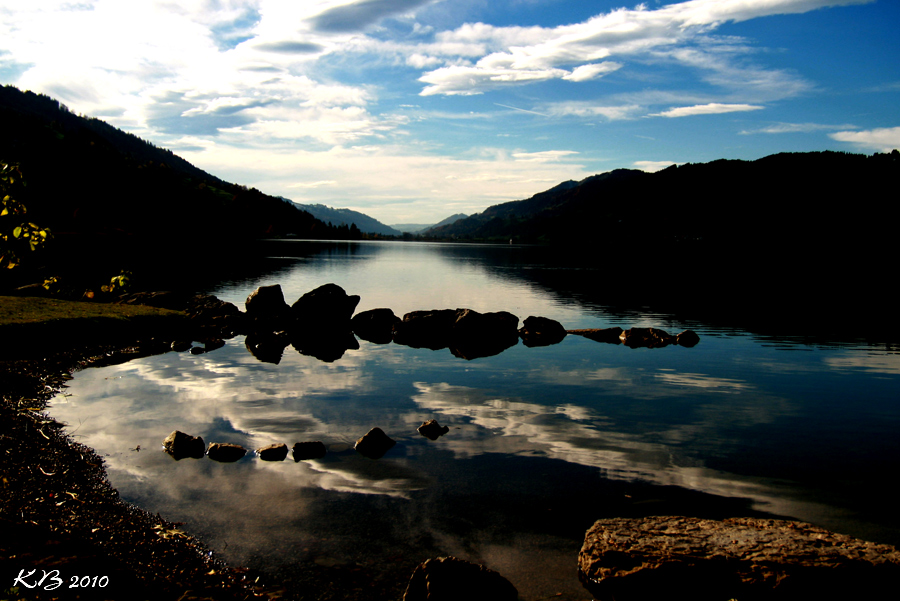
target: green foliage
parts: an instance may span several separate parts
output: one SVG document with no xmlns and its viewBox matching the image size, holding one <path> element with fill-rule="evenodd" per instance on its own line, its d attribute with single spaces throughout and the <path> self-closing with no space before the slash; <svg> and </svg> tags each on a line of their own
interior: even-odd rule
<svg viewBox="0 0 900 601">
<path fill-rule="evenodd" d="M 87 300 L 94 300 L 99 297 L 95 292 L 93 283 L 80 279 L 73 281 L 55 276 L 44 279 L 42 286 L 51 296 L 63 298 Z M 123 269 L 119 275 L 112 277 L 107 284 L 99 286 L 100 298 L 106 298 L 127 293 L 131 288 L 133 276 L 132 272 Z"/>
<path fill-rule="evenodd" d="M 52 238 L 51 231 L 32 222 L 24 221 L 24 216 L 27 212 L 25 205 L 16 198 L 25 186 L 20 167 L 15 164 L 0 162 L 0 268 L 12 269 L 21 263 L 20 255 L 25 251 L 34 251 L 43 246 Z"/>
<path fill-rule="evenodd" d="M 111 279 L 109 284 L 101 287 L 101 291 L 105 293 L 124 293 L 128 291 L 131 283 L 132 273 L 129 271 L 123 270 L 119 275 L 112 278 Z"/>
</svg>

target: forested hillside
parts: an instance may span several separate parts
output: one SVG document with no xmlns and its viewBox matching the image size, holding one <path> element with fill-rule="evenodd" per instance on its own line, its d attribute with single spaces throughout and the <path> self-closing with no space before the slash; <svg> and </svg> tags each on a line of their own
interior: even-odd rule
<svg viewBox="0 0 900 601">
<path fill-rule="evenodd" d="M 224 181 L 197 168 L 168 150 L 162 149 L 96 119 L 77 116 L 53 98 L 6 86 L 0 89 L 0 160 L 19 164 L 28 185 L 24 203 L 28 206 L 30 218 L 58 233 L 110 233 L 151 235 L 156 239 L 175 243 L 188 237 L 200 237 L 209 240 L 291 233 L 312 238 L 346 237 L 347 228 L 332 228 L 292 205 L 258 190 Z"/>
<path fill-rule="evenodd" d="M 859 249 L 859 245 L 878 246 L 893 236 L 897 185 L 900 174 L 900 152 L 887 154 L 863 155 L 832 152 L 777 154 L 754 161 L 720 160 L 709 163 L 673 166 L 656 173 L 620 169 L 575 182 L 566 182 L 530 198 L 493 206 L 481 213 L 429 232 L 435 237 L 582 246 L 599 249 L 652 249 L 696 247 L 754 253 L 774 249 Z"/>
</svg>

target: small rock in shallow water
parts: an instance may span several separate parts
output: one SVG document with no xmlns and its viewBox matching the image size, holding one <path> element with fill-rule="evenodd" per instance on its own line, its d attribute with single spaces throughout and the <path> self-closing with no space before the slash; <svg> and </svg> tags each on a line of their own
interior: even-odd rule
<svg viewBox="0 0 900 601">
<path fill-rule="evenodd" d="M 425 561 L 415 568 L 403 597 L 403 601 L 517 601 L 519 592 L 507 579 L 497 572 L 486 567 L 453 557 L 440 557 Z"/>
<path fill-rule="evenodd" d="M 288 450 L 287 445 L 283 443 L 276 443 L 257 449 L 257 453 L 261 460 L 268 461 L 282 461 L 286 458 Z"/>
<path fill-rule="evenodd" d="M 211 459 L 221 462 L 233 462 L 242 458 L 246 453 L 246 449 L 240 445 L 229 443 L 210 443 L 207 452 L 207 456 Z"/>
<path fill-rule="evenodd" d="M 529 316 L 523 321 L 523 327 L 518 331 L 526 347 L 547 346 L 559 343 L 566 337 L 567 333 L 565 329 L 558 321 L 543 317 Z"/>
<path fill-rule="evenodd" d="M 163 446 L 165 451 L 177 460 L 187 457 L 202 458 L 205 453 L 205 446 L 202 438 L 192 436 L 177 430 L 171 433 L 163 442 Z"/>
<path fill-rule="evenodd" d="M 442 427 L 436 420 L 432 419 L 423 423 L 417 430 L 421 435 L 426 437 L 431 440 L 435 440 L 449 431 L 449 428 L 445 426 Z"/>
<path fill-rule="evenodd" d="M 298 462 L 302 460 L 319 459 L 325 456 L 327 452 L 325 445 L 319 441 L 309 441 L 307 442 L 299 442 L 295 443 L 292 449 L 292 455 L 295 462 Z"/>
<path fill-rule="evenodd" d="M 379 428 L 375 427 L 362 437 L 356 441 L 354 448 L 361 454 L 371 459 L 380 459 L 383 455 L 397 443 L 390 438 Z"/>
</svg>

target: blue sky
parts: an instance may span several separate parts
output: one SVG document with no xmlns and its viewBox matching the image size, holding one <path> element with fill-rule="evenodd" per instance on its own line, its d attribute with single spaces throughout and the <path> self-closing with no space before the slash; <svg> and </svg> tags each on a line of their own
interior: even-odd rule
<svg viewBox="0 0 900 601">
<path fill-rule="evenodd" d="M 870 153 L 900 146 L 900 0 L 701 0 L 632 4 L 603 0 L 71 0 L 0 0 L 0 82 L 55 96 L 74 111 L 99 118 L 175 152 L 219 177 L 303 202 L 358 209 L 386 223 L 433 222 L 456 212 L 474 213 L 496 203 L 527 197 L 563 181 L 624 167 L 655 170 L 674 163 L 759 158 L 776 152 L 834 150 Z"/>
</svg>

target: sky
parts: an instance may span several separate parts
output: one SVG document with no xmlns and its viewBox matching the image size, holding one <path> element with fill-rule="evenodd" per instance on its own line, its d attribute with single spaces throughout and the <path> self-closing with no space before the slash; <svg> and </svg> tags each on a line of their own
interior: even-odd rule
<svg viewBox="0 0 900 601">
<path fill-rule="evenodd" d="M 362 211 L 385 223 L 433 223 L 455 213 L 474 213 L 501 202 L 525 198 L 565 181 L 621 168 L 655 171 L 670 165 L 726 159 L 752 160 L 775 153 L 832 150 L 872 154 L 900 146 L 900 0 L 697 0 L 623 5 L 619 0 L 0 0 L 0 82 L 55 97 L 75 112 L 100 119 L 170 150 L 218 177 L 294 200 Z"/>
</svg>

